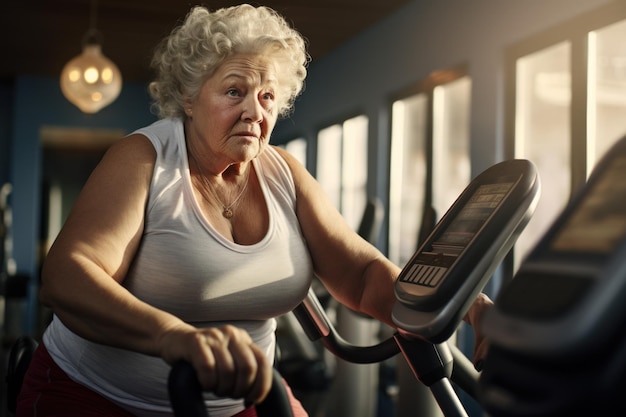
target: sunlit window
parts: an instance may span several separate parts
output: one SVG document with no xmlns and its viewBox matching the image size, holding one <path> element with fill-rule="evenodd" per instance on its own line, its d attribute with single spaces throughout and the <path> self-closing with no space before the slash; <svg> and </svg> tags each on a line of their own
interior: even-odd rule
<svg viewBox="0 0 626 417">
<path fill-rule="evenodd" d="M 424 205 L 426 178 L 426 137 L 428 106 L 428 96 L 424 94 L 419 94 L 394 102 L 392 108 L 392 128 L 389 217 L 390 227 L 388 251 L 390 259 L 400 265 L 404 265 L 415 251 L 417 238 Z"/>
<path fill-rule="evenodd" d="M 350 226 L 357 230 L 363 214 L 367 197 L 367 169 L 368 119 L 364 116 L 358 116 L 347 120 L 340 124 L 336 124 L 323 129 L 318 132 L 318 138 L 317 179 Z"/>
<path fill-rule="evenodd" d="M 470 182 L 471 178 L 469 139 L 470 113 L 471 81 L 467 76 L 434 88 L 433 139 L 433 206 L 440 217 L 446 212 Z"/>
<path fill-rule="evenodd" d="M 594 30 L 584 29 L 579 33 L 571 33 L 568 39 L 540 50 L 515 57 L 515 114 L 514 141 L 515 157 L 530 159 L 537 166 L 542 183 L 541 197 L 534 216 L 516 243 L 516 267 L 535 245 L 562 210 L 576 190 L 571 188 L 583 184 L 597 162 L 612 145 L 626 134 L 626 39 L 626 19 Z M 587 57 L 586 68 L 572 67 L 572 62 L 585 62 L 573 59 L 573 55 Z M 586 121 L 586 130 L 578 128 L 580 120 Z M 575 41 L 584 36 L 588 39 L 586 43 Z M 581 25 L 570 25 L 575 29 Z"/>
<path fill-rule="evenodd" d="M 423 213 L 426 204 L 434 208 L 439 218 L 443 215 L 467 185 L 471 177 L 469 150 L 469 126 L 471 83 L 470 77 L 447 73 L 448 77 L 434 77 L 424 84 L 425 90 L 394 102 L 392 106 L 392 121 L 389 218 L 389 258 L 400 265 L 404 265 L 414 253 L 417 247 Z M 431 82 L 436 79 L 440 82 Z"/>
<path fill-rule="evenodd" d="M 318 153 L 316 175 L 318 181 L 328 195 L 335 206 L 340 210 L 341 202 L 341 181 L 342 139 L 342 127 L 339 123 L 323 129 L 318 132 L 317 151 Z"/>
<path fill-rule="evenodd" d="M 595 164 L 614 143 L 626 134 L 626 41 L 626 21 L 622 21 L 589 33 L 588 51 L 589 61 L 588 112 L 587 153 L 588 157 L 587 174 L 591 172 Z"/>
<path fill-rule="evenodd" d="M 356 231 L 362 218 L 365 207 L 367 196 L 367 163 L 368 155 L 367 151 L 368 121 L 365 116 L 360 116 L 345 121 L 343 125 L 342 174 L 341 176 L 343 185 L 342 190 L 341 212 Z"/>
<path fill-rule="evenodd" d="M 306 156 L 307 148 L 307 144 L 306 139 L 302 138 L 297 138 L 292 140 L 291 140 L 284 144 L 284 148 L 292 155 L 301 163 L 306 166 L 307 157 Z"/>
<path fill-rule="evenodd" d="M 570 57 L 570 43 L 563 42 L 517 60 L 515 146 L 515 157 L 527 159 L 535 164 L 542 182 L 542 192 L 536 212 L 516 243 L 516 263 L 520 261 L 534 245 L 565 205 L 570 195 L 570 162 L 571 158 L 570 137 L 571 80 Z"/>
</svg>

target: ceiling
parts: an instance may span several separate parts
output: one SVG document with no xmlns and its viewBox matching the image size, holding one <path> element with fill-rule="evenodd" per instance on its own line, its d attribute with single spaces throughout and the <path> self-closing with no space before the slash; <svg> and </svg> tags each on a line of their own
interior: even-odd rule
<svg viewBox="0 0 626 417">
<path fill-rule="evenodd" d="M 81 52 L 83 38 L 90 26 L 91 4 L 90 0 L 4 0 L 0 20 L 0 50 L 4 54 L 0 61 L 0 79 L 7 79 L 19 74 L 58 76 L 66 62 Z M 96 13 L 95 25 L 103 37 L 103 53 L 119 66 L 124 80 L 142 82 L 151 79 L 149 63 L 154 46 L 175 26 L 182 20 L 191 6 L 201 4 L 213 9 L 234 5 L 242 1 L 212 0 L 98 0 L 94 9 Z M 273 8 L 283 15 L 309 42 L 309 52 L 315 61 L 347 40 L 388 15 L 411 0 L 266 0 L 262 4 Z"/>
</svg>

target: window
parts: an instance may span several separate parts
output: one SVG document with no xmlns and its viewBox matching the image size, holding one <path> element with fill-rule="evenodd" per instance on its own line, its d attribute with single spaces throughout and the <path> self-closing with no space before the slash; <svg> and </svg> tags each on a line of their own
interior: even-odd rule
<svg viewBox="0 0 626 417">
<path fill-rule="evenodd" d="M 298 160 L 302 165 L 306 166 L 307 157 L 306 156 L 307 148 L 307 144 L 306 139 L 302 138 L 297 138 L 292 140 L 291 140 L 284 144 L 284 148 Z"/>
<path fill-rule="evenodd" d="M 469 137 L 471 82 L 470 78 L 466 76 L 434 88 L 433 137 L 433 205 L 440 218 L 455 201 L 471 180 Z"/>
<path fill-rule="evenodd" d="M 340 124 L 336 124 L 320 130 L 318 134 L 318 151 L 316 175 L 318 181 L 349 224 L 356 231 L 362 218 L 367 196 L 367 173 L 368 119 L 364 116 L 358 116 L 347 120 Z"/>
<path fill-rule="evenodd" d="M 593 166 L 613 144 L 626 133 L 626 47 L 626 19 L 589 33 L 588 48 L 589 61 L 588 92 L 588 134 L 587 152 L 589 161 L 587 175 L 591 172 Z"/>
<path fill-rule="evenodd" d="M 515 249 L 515 268 L 540 239 L 578 188 L 583 185 L 594 166 L 611 145 L 626 134 L 626 44 L 622 41 L 626 36 L 626 10 L 616 5 L 609 5 L 512 47 L 507 53 L 508 91 L 513 92 L 512 97 L 507 97 L 508 107 L 505 127 L 511 152 L 508 157 L 526 158 L 536 164 L 542 183 L 541 197 L 533 218 L 517 241 Z"/>
<path fill-rule="evenodd" d="M 391 159 L 389 217 L 390 228 L 389 249 L 390 259 L 400 265 L 405 265 L 416 249 L 416 240 L 423 212 L 426 184 L 426 135 L 428 107 L 428 98 L 426 94 L 421 93 L 393 103 L 392 110 L 392 130 Z"/>
<path fill-rule="evenodd" d="M 570 140 L 571 79 L 570 60 L 570 44 L 565 42 L 525 56 L 517 61 L 516 104 L 515 157 L 531 160 L 537 168 L 542 184 L 542 193 L 535 213 L 516 243 L 516 250 L 520 257 L 528 252 L 536 242 L 536 238 L 544 232 L 568 201 L 570 192 L 570 163 L 571 159 Z"/>
<path fill-rule="evenodd" d="M 469 111 L 471 92 L 471 79 L 461 70 L 437 71 L 413 88 L 405 95 L 392 103 L 392 118 L 389 220 L 389 258 L 399 265 L 404 265 L 415 252 L 425 207 L 433 207 L 440 217 L 447 210 L 470 181 L 469 132 Z"/>
</svg>

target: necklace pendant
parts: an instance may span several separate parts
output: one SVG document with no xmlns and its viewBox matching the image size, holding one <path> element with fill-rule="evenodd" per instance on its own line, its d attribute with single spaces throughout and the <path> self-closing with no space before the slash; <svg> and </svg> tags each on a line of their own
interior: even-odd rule
<svg viewBox="0 0 626 417">
<path fill-rule="evenodd" d="M 230 219 L 233 215 L 233 211 L 229 208 L 225 208 L 222 213 L 224 218 Z"/>
</svg>

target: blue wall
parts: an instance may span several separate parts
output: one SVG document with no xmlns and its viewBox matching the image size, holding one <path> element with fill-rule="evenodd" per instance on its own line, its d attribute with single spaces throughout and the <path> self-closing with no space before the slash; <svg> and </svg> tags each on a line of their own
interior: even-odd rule
<svg viewBox="0 0 626 417">
<path fill-rule="evenodd" d="M 5 81 L 0 83 L 0 186 L 9 181 L 9 161 L 11 145 L 10 144 L 11 125 L 13 97 L 13 83 L 11 82 Z"/>
<path fill-rule="evenodd" d="M 9 139 L 10 143 L 6 145 L 0 136 L 1 150 L 9 149 L 10 155 L 8 170 L 13 189 L 10 199 L 13 210 L 13 234 L 14 256 L 17 266 L 17 272 L 31 276 L 32 280 L 30 298 L 34 305 L 35 291 L 38 279 L 38 258 L 41 184 L 42 150 L 40 143 L 40 129 L 44 126 L 120 129 L 128 133 L 157 119 L 150 113 L 147 86 L 140 84 L 125 83 L 121 93 L 116 101 L 96 114 L 90 115 L 84 114 L 64 98 L 56 78 L 32 77 L 25 76 L 16 78 L 13 88 Z M 29 309 L 30 315 L 26 320 L 29 330 L 34 323 L 35 310 Z M 6 114 L 0 116 L 4 121 Z"/>
</svg>

